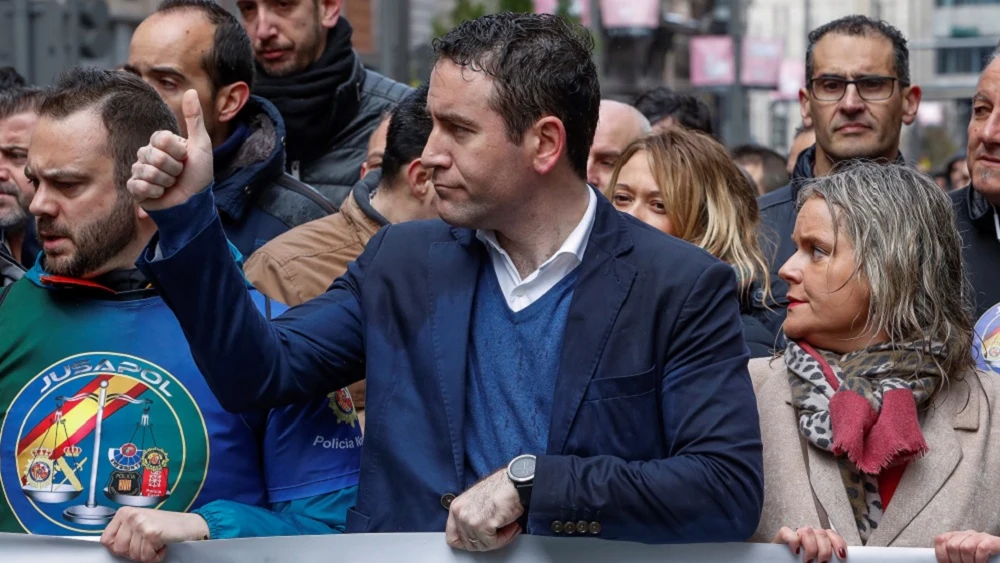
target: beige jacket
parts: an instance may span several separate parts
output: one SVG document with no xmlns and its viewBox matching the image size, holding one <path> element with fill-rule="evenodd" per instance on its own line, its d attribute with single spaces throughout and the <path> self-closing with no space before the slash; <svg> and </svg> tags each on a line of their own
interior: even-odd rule
<svg viewBox="0 0 1000 563">
<path fill-rule="evenodd" d="M 245 273 L 250 282 L 265 295 L 290 306 L 298 305 L 324 293 L 337 278 L 346 272 L 347 265 L 358 257 L 371 237 L 378 232 L 381 225 L 366 215 L 353 195 L 344 201 L 340 212 L 300 225 L 275 238 L 253 253 L 246 262 Z"/>
<path fill-rule="evenodd" d="M 365 211 L 362 206 L 370 208 L 369 201 L 358 202 L 358 198 L 368 198 L 367 189 L 356 186 L 353 194 L 346 198 L 339 212 L 298 226 L 275 238 L 253 253 L 246 263 L 244 269 L 246 277 L 261 292 L 271 298 L 290 306 L 298 305 L 326 292 L 334 280 L 346 272 L 348 264 L 358 258 L 367 243 L 382 226 L 379 220 L 369 216 L 369 212 L 381 219 L 373 210 Z M 361 381 L 348 388 L 357 407 L 360 423 L 364 426 L 365 382 Z"/>
<path fill-rule="evenodd" d="M 1000 396 L 1000 376 L 974 372 L 952 382 L 938 393 L 931 408 L 921 415 L 922 430 L 929 448 L 928 454 L 908 466 L 879 526 L 871 535 L 867 546 L 933 547 L 934 537 L 940 533 L 970 529 L 1000 535 L 1000 430 L 1000 418 L 994 409 Z M 784 360 L 754 359 L 748 365 L 758 402 L 764 453 L 765 496 L 761 521 L 752 541 L 769 543 L 782 525 L 794 529 L 805 526 L 833 528 L 851 545 L 860 546 L 861 541 L 835 459 L 827 452 L 808 445 L 808 461 L 803 454 Z"/>
</svg>

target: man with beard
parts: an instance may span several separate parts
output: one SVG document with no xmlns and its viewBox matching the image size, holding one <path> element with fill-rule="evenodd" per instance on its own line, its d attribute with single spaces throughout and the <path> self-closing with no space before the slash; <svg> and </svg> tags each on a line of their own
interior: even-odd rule
<svg viewBox="0 0 1000 563">
<path fill-rule="evenodd" d="M 343 530 L 347 509 L 354 503 L 362 436 L 349 395 L 344 391 L 284 409 L 263 410 L 237 415 L 225 411 L 211 393 L 188 350 L 183 333 L 166 304 L 133 264 L 157 227 L 125 189 L 137 152 L 156 130 L 178 131 L 176 118 L 154 90 L 131 73 L 77 68 L 63 75 L 41 106 L 27 157 L 27 176 L 37 190 L 30 204 L 44 252 L 33 268 L 0 295 L 0 482 L 7 493 L 0 502 L 0 532 L 99 537 L 115 554 L 142 561 L 160 561 L 168 543 L 213 538 L 333 533 Z M 252 299 L 265 316 L 285 310 L 254 291 Z"/>
<path fill-rule="evenodd" d="M 132 37 L 125 70 L 139 76 L 156 90 L 178 118 L 182 134 L 186 134 L 181 112 L 181 96 L 189 87 L 197 90 L 208 130 L 213 142 L 214 167 L 217 173 L 216 202 L 230 240 L 245 257 L 268 241 L 296 226 L 332 213 L 336 210 L 318 191 L 284 173 L 284 122 L 275 107 L 261 97 L 249 95 L 255 78 L 253 53 L 249 38 L 235 17 L 213 0 L 165 0 L 157 10 L 139 25 Z"/>
<path fill-rule="evenodd" d="M 314 187 L 338 207 L 350 192 L 366 155 L 367 141 L 381 120 L 381 116 L 409 92 L 410 88 L 364 68 L 351 45 L 352 27 L 342 15 L 342 0 L 238 0 L 237 4 L 246 30 L 252 41 L 260 74 L 254 92 L 270 101 L 278 108 L 287 125 L 286 168 L 293 176 Z"/>
<path fill-rule="evenodd" d="M 35 235 L 28 206 L 34 194 L 34 188 L 24 175 L 24 170 L 28 149 L 37 118 L 37 110 L 44 94 L 41 89 L 17 87 L 0 92 L 0 288 L 21 278 L 25 269 L 33 266 L 37 255 L 40 250 Z"/>
<path fill-rule="evenodd" d="M 910 83 L 909 56 L 906 40 L 897 29 L 885 22 L 860 15 L 851 15 L 821 26 L 810 33 L 806 57 L 806 86 L 799 91 L 800 109 L 804 122 L 813 126 L 816 142 L 799 155 L 789 184 L 759 198 L 761 221 L 760 238 L 762 247 L 771 259 L 771 286 L 774 302 L 765 324 L 775 334 L 779 333 L 787 312 L 787 284 L 777 272 L 796 249 L 792 236 L 796 218 L 796 200 L 801 186 L 810 179 L 828 174 L 838 163 L 855 159 L 868 159 L 885 162 L 904 162 L 899 149 L 902 125 L 915 121 L 921 96 L 920 87 Z M 759 292 L 757 301 L 763 306 L 763 293 Z"/>
</svg>

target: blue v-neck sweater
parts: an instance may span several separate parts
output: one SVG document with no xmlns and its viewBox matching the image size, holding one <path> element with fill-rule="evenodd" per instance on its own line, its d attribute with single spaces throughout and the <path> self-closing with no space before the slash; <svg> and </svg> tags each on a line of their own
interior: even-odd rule
<svg viewBox="0 0 1000 563">
<path fill-rule="evenodd" d="M 507 304 L 491 262 L 485 259 L 479 273 L 471 325 L 466 391 L 465 442 L 467 486 L 503 467 L 513 458 L 524 453 L 543 454 L 546 450 L 556 379 L 559 369 L 567 317 L 577 277 L 576 271 L 572 272 L 535 302 L 518 312 L 512 311 Z"/>
</svg>

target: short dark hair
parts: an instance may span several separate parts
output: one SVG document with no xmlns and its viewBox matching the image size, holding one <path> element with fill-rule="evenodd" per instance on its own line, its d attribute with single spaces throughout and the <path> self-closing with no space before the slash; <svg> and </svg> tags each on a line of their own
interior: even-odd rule
<svg viewBox="0 0 1000 563">
<path fill-rule="evenodd" d="M 412 161 L 420 157 L 428 140 L 433 126 L 431 117 L 427 111 L 427 101 L 428 85 L 424 84 L 401 101 L 392 112 L 387 132 L 386 145 L 382 162 L 383 180 L 394 178 L 401 170 L 405 170 Z"/>
<path fill-rule="evenodd" d="M 574 171 L 582 178 L 586 178 L 586 163 L 597 125 L 601 95 L 597 72 L 592 58 L 593 38 L 579 26 L 552 14 L 499 13 L 463 22 L 432 43 L 437 60 L 447 59 L 459 65 L 484 72 L 494 79 L 494 90 L 489 101 L 490 105 L 504 120 L 507 138 L 514 143 L 519 143 L 527 129 L 544 116 L 553 116 L 561 120 L 566 130 L 568 157 Z"/>
<path fill-rule="evenodd" d="M 825 36 L 831 33 L 855 37 L 878 35 L 887 39 L 893 44 L 895 74 L 901 85 L 910 86 L 909 53 L 906 40 L 900 31 L 888 23 L 882 20 L 876 20 L 863 15 L 850 15 L 828 23 L 809 32 L 806 56 L 806 85 L 810 84 L 814 74 L 814 46 Z"/>
<path fill-rule="evenodd" d="M 753 144 L 739 145 L 730 151 L 734 161 L 741 165 L 752 163 L 761 166 L 763 190 L 767 193 L 779 189 L 788 183 L 790 178 L 786 168 L 786 158 L 770 148 Z"/>
<path fill-rule="evenodd" d="M 38 113 L 46 93 L 46 89 L 35 87 L 18 87 L 5 90 L 0 89 L 0 120 L 9 118 L 14 115 L 27 112 Z"/>
<path fill-rule="evenodd" d="M 252 89 L 255 73 L 253 48 L 245 29 L 235 17 L 218 3 L 212 0 L 165 0 L 158 7 L 155 13 L 167 13 L 180 10 L 200 11 L 215 28 L 212 48 L 201 63 L 211 81 L 213 93 L 225 86 L 239 82 L 244 82 Z"/>
<path fill-rule="evenodd" d="M 672 102 L 670 102 L 675 94 L 673 90 L 665 86 L 661 86 L 645 91 L 637 97 L 632 105 L 638 109 L 651 123 L 658 121 L 668 115 L 667 108 Z"/>
<path fill-rule="evenodd" d="M 707 104 L 694 96 L 673 91 L 665 87 L 660 87 L 646 92 L 638 97 L 633 105 L 649 119 L 651 125 L 668 117 L 675 119 L 677 123 L 688 129 L 702 132 L 714 136 L 711 111 Z"/>
<path fill-rule="evenodd" d="M 16 69 L 10 66 L 0 67 L 0 92 L 8 89 L 25 87 L 27 83 L 24 77 L 17 72 Z"/>
<path fill-rule="evenodd" d="M 75 67 L 61 73 L 39 109 L 39 117 L 61 120 L 81 111 L 91 110 L 99 115 L 107 134 L 107 149 L 114 162 L 114 175 L 116 187 L 124 192 L 139 149 L 148 143 L 153 133 L 163 129 L 179 134 L 178 123 L 173 113 L 155 90 L 134 74 L 91 67 Z"/>
</svg>

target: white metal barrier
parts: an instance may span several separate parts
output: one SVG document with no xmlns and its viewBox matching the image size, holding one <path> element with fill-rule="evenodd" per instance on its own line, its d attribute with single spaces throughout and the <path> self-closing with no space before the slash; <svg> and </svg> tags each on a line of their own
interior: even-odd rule
<svg viewBox="0 0 1000 563">
<path fill-rule="evenodd" d="M 648 545 L 606 541 L 588 538 L 549 538 L 522 536 L 511 546 L 498 552 L 475 554 L 453 550 L 446 545 L 443 534 L 360 534 L 356 535 L 282 537 L 194 542 L 169 546 L 166 563 L 266 563 L 287 561 L 297 563 L 377 563 L 390 562 L 421 563 L 570 563 L 627 562 L 634 563 L 704 563 L 755 562 L 795 563 L 798 559 L 784 546 L 757 544 Z M 0 533 L 0 562 L 61 563 L 110 563 L 119 561 L 97 542 L 72 539 Z M 932 549 L 852 547 L 847 553 L 850 563 L 935 563 Z M 992 557 L 990 563 L 1000 563 L 1000 557 Z"/>
</svg>

